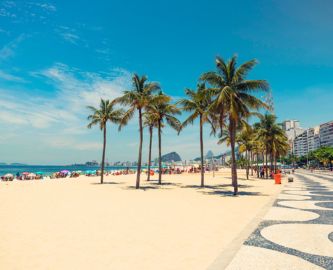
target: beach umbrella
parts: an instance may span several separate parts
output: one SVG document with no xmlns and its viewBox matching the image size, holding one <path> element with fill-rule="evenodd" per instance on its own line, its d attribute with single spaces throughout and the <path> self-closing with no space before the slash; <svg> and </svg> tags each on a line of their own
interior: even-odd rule
<svg viewBox="0 0 333 270">
<path fill-rule="evenodd" d="M 31 173 L 27 172 L 23 172 L 22 175 L 29 175 Z"/>
<path fill-rule="evenodd" d="M 69 174 L 71 172 L 67 170 L 63 170 L 61 171 L 60 172 L 60 173 L 65 174 Z"/>
<path fill-rule="evenodd" d="M 8 173 L 3 176 L 6 178 L 13 178 L 14 177 L 13 174 Z"/>
<path fill-rule="evenodd" d="M 38 171 L 40 172 L 36 172 L 36 175 L 43 175 L 45 173 Z"/>
<path fill-rule="evenodd" d="M 29 173 L 28 176 L 31 177 L 35 177 L 37 175 L 33 173 Z"/>
</svg>

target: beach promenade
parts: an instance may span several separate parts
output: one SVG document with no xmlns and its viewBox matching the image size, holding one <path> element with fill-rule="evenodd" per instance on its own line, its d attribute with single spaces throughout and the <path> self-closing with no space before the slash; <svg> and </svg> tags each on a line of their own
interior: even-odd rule
<svg viewBox="0 0 333 270">
<path fill-rule="evenodd" d="M 213 264 L 209 270 L 218 269 L 236 270 L 273 269 L 333 269 L 333 176 L 315 174 L 301 171 L 294 175 L 294 183 L 287 183 L 275 202 L 264 217 L 259 225 L 247 239 L 236 254 L 229 265 L 225 265 L 227 261 L 222 261 L 223 256 Z"/>
</svg>

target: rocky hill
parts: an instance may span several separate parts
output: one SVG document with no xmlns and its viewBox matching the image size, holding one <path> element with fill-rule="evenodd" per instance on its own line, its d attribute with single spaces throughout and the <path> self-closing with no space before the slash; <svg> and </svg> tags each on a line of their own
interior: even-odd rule
<svg viewBox="0 0 333 270">
<path fill-rule="evenodd" d="M 164 155 L 163 154 L 161 158 L 162 162 L 176 162 L 181 161 L 181 158 L 178 153 L 174 152 L 169 153 Z"/>
</svg>

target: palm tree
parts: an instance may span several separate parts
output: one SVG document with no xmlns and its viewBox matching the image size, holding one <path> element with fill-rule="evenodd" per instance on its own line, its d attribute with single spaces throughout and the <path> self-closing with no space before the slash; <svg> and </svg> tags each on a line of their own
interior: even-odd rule
<svg viewBox="0 0 333 270">
<path fill-rule="evenodd" d="M 104 170 L 105 159 L 106 139 L 106 133 L 107 123 L 109 120 L 112 124 L 113 123 L 119 124 L 124 112 L 123 111 L 122 109 L 116 109 L 114 108 L 115 102 L 114 100 L 112 101 L 101 99 L 99 109 L 92 106 L 88 106 L 88 109 L 90 109 L 92 113 L 87 117 L 90 122 L 87 127 L 90 128 L 95 125 L 99 125 L 100 128 L 103 132 L 103 149 L 102 153 L 101 172 L 101 184 L 103 184 Z"/>
<path fill-rule="evenodd" d="M 268 83 L 264 80 L 247 80 L 246 76 L 253 68 L 257 64 L 257 60 L 251 60 L 242 64 L 237 69 L 236 64 L 237 57 L 233 56 L 227 63 L 220 57 L 216 57 L 216 63 L 217 71 L 209 72 L 202 75 L 201 79 L 207 82 L 212 86 L 215 93 L 215 99 L 211 107 L 220 115 L 220 128 L 222 128 L 224 120 L 228 122 L 228 132 L 230 137 L 231 155 L 232 179 L 232 184 L 234 188 L 234 195 L 237 195 L 238 191 L 237 170 L 235 151 L 236 131 L 239 121 L 244 118 L 248 117 L 252 110 L 257 111 L 261 108 L 269 108 L 266 104 L 254 95 L 251 94 L 255 91 L 267 91 L 269 87 Z"/>
<path fill-rule="evenodd" d="M 182 99 L 176 103 L 181 106 L 183 110 L 187 112 L 191 112 L 187 119 L 183 122 L 180 128 L 181 130 L 189 124 L 194 124 L 192 123 L 199 117 L 200 137 L 200 146 L 201 168 L 201 187 L 204 187 L 204 172 L 205 170 L 204 166 L 203 133 L 203 126 L 205 122 L 213 123 L 209 119 L 210 113 L 210 109 L 211 99 L 209 93 L 206 88 L 204 82 L 197 85 L 197 90 L 195 91 L 188 89 L 187 88 L 185 92 L 189 99 Z"/>
<path fill-rule="evenodd" d="M 236 140 L 239 146 L 239 152 L 241 153 L 245 153 L 246 171 L 246 178 L 249 179 L 249 175 L 250 163 L 252 167 L 252 157 L 253 141 L 252 139 L 253 135 L 253 131 L 251 126 L 247 125 L 236 135 Z"/>
<path fill-rule="evenodd" d="M 161 137 L 162 129 L 165 125 L 165 122 L 172 128 L 179 132 L 181 124 L 177 118 L 173 116 L 181 114 L 181 112 L 179 108 L 175 105 L 170 103 L 171 97 L 167 96 L 160 92 L 161 93 L 153 98 L 147 110 L 156 117 L 157 121 L 158 131 L 158 138 L 159 160 L 159 176 L 158 183 L 161 184 L 162 178 L 162 174 L 161 151 Z"/>
<path fill-rule="evenodd" d="M 153 129 L 158 127 L 158 121 L 155 115 L 156 114 L 153 114 L 148 111 L 144 113 L 144 126 L 148 127 L 149 131 L 149 145 L 148 164 L 148 170 L 147 181 L 150 181 L 150 177 L 151 159 L 152 143 L 153 133 Z"/>
<path fill-rule="evenodd" d="M 282 129 L 276 122 L 277 116 L 270 114 L 265 114 L 264 116 L 260 117 L 260 121 L 257 125 L 256 140 L 260 140 L 264 143 L 265 147 L 266 172 L 266 178 L 268 178 L 268 155 L 270 158 L 270 171 L 272 174 L 274 166 L 273 162 L 276 161 L 276 157 L 280 154 L 284 154 L 288 149 L 287 137 L 286 137 L 285 133 Z"/>
<path fill-rule="evenodd" d="M 143 120 L 142 118 L 144 110 L 149 104 L 150 96 L 156 91 L 160 89 L 159 84 L 154 82 L 149 82 L 146 76 L 139 77 L 137 74 L 133 74 L 132 80 L 133 88 L 124 92 L 123 96 L 116 99 L 116 103 L 117 102 L 123 105 L 128 106 L 128 110 L 125 113 L 120 123 L 119 130 L 123 126 L 127 124 L 129 120 L 133 118 L 135 111 L 138 111 L 139 117 L 139 131 L 140 135 L 139 144 L 139 151 L 137 169 L 136 186 L 137 190 L 140 186 L 140 179 L 141 169 L 142 155 L 143 133 Z"/>
<path fill-rule="evenodd" d="M 280 126 L 276 125 L 273 131 L 272 146 L 272 152 L 274 163 L 274 172 L 276 172 L 277 168 L 277 158 L 286 156 L 288 152 L 289 148 L 288 138 L 287 137 L 285 133 Z"/>
<path fill-rule="evenodd" d="M 253 152 L 255 155 L 256 163 L 257 177 L 259 178 L 260 171 L 259 170 L 259 160 L 261 159 L 261 155 L 263 157 L 262 153 L 264 153 L 265 149 L 265 144 L 262 140 L 258 139 L 258 131 L 260 127 L 260 123 L 255 123 L 253 126 L 253 131 L 252 144 Z M 262 162 L 264 162 L 264 157 L 263 159 L 262 157 Z"/>
</svg>

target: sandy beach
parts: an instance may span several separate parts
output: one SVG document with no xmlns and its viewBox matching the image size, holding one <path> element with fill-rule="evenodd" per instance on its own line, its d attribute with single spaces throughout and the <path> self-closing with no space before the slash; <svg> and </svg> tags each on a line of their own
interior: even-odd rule
<svg viewBox="0 0 333 270">
<path fill-rule="evenodd" d="M 105 185 L 99 185 L 99 178 L 82 176 L 77 179 L 70 179 L 0 182 L 0 269 L 160 269 L 166 270 L 177 269 L 205 269 L 221 254 L 255 217 L 280 191 L 283 186 L 275 185 L 272 180 L 242 180 L 245 172 L 240 172 L 240 197 L 231 197 L 230 174 L 229 169 L 214 174 L 206 174 L 207 187 L 203 189 L 198 187 L 200 179 L 200 174 L 165 175 L 163 180 L 165 184 L 158 186 L 154 180 L 148 184 L 142 174 L 142 190 L 134 190 L 135 175 L 119 176 L 107 176 Z"/>
</svg>

